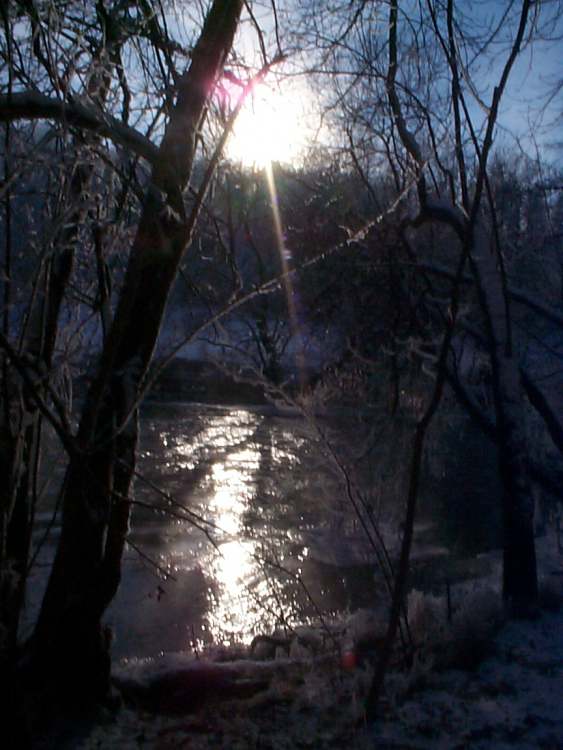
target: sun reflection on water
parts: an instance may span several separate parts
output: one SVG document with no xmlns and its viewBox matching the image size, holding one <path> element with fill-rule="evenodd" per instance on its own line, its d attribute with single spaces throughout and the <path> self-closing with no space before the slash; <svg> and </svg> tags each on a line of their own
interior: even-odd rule
<svg viewBox="0 0 563 750">
<path fill-rule="evenodd" d="M 215 463 L 212 467 L 211 476 L 214 488 L 214 494 L 210 506 L 217 524 L 222 531 L 229 535 L 237 534 L 241 527 L 241 518 L 255 492 L 254 483 L 254 476 L 260 465 L 260 453 L 256 449 L 249 448 L 242 451 L 235 452 L 229 455 L 227 461 Z"/>
<path fill-rule="evenodd" d="M 171 521 L 167 527 L 168 540 L 160 558 L 161 565 L 175 575 L 191 575 L 196 568 L 203 576 L 204 584 L 199 623 L 190 641 L 199 641 L 197 631 L 201 632 L 202 642 L 224 645 L 231 643 L 248 643 L 257 632 L 265 632 L 290 619 L 293 595 L 280 567 L 264 564 L 264 558 L 275 561 L 278 566 L 287 565 L 298 574 L 303 557 L 293 559 L 289 547 L 300 547 L 299 534 L 286 528 L 286 520 L 272 528 L 271 520 L 291 516 L 291 504 L 286 499 L 286 492 L 300 490 L 299 453 L 305 446 L 306 440 L 282 422 L 265 423 L 265 415 L 245 409 L 227 409 L 182 421 L 167 429 L 158 428 L 155 433 L 171 487 L 180 499 L 213 524 L 211 535 L 216 546 L 212 546 L 202 533 L 183 520 Z"/>
<path fill-rule="evenodd" d="M 255 573 L 256 565 L 253 555 L 254 543 L 234 540 L 222 544 L 212 564 L 212 572 L 215 579 L 215 586 L 212 598 L 212 607 L 207 617 L 208 629 L 215 643 L 226 645 L 232 642 L 249 642 L 252 637 L 251 628 L 251 599 L 248 583 Z"/>
<path fill-rule="evenodd" d="M 227 643 L 233 640 L 248 641 L 251 637 L 251 597 L 248 587 L 249 582 L 256 577 L 258 567 L 255 557 L 255 541 L 239 539 L 242 532 L 243 516 L 256 494 L 255 479 L 260 467 L 261 453 L 254 444 L 248 442 L 247 447 L 230 453 L 225 460 L 214 463 L 211 470 L 213 493 L 209 508 L 226 538 L 210 561 L 211 574 L 215 582 L 212 594 L 213 601 L 208 616 L 208 628 L 216 643 Z"/>
</svg>

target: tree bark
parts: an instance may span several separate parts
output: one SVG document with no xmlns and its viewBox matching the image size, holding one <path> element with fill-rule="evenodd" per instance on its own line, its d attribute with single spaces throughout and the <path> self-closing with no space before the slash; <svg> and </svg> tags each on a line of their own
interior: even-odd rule
<svg viewBox="0 0 563 750">
<path fill-rule="evenodd" d="M 98 373 L 88 393 L 65 483 L 61 537 L 33 639 L 34 660 L 43 678 L 48 674 L 55 676 L 59 688 L 83 701 L 103 698 L 109 687 L 109 650 L 100 619 L 118 587 L 121 573 L 121 557 L 127 533 L 130 511 L 129 494 L 135 463 L 138 432 L 137 407 L 162 322 L 166 304 L 181 259 L 191 239 L 194 223 L 185 216 L 182 192 L 187 187 L 192 171 L 196 142 L 214 86 L 230 50 L 243 4 L 242 0 L 215 0 L 207 17 L 189 67 L 179 82 L 179 92 L 155 162 L 114 321 L 104 347 Z"/>
<path fill-rule="evenodd" d="M 19 623 L 24 598 L 35 503 L 33 491 L 35 460 L 41 438 L 42 417 L 33 400 L 29 385 L 25 383 L 9 362 L 4 362 L 4 403 L 0 418 L 0 505 L 2 516 L 2 542 L 0 552 L 0 569 L 5 569 L 0 588 L 0 625 L 3 629 L 2 647 L 9 653 L 16 648 Z M 30 311 L 25 327 L 21 358 L 30 373 L 34 389 L 44 397 L 46 393 L 55 345 L 58 320 L 65 290 L 69 280 L 73 263 L 74 232 L 64 230 L 58 248 L 39 271 Z M 80 210 L 78 205 L 74 218 L 78 226 Z M 79 178 L 75 174 L 71 180 L 76 189 Z M 81 189 L 74 197 L 79 201 Z"/>
<path fill-rule="evenodd" d="M 155 163 L 160 150 L 135 129 L 124 124 L 107 113 L 102 114 L 92 106 L 78 101 L 66 101 L 46 96 L 34 90 L 0 96 L 0 122 L 10 122 L 14 120 L 44 120 L 51 119 L 65 122 L 70 126 L 85 131 L 90 131 L 101 137 L 105 137 L 146 159 L 150 163 Z"/>
<path fill-rule="evenodd" d="M 1 486 L 0 497 L 6 501 L 6 491 L 11 492 L 11 511 L 8 518 L 5 554 L 0 554 L 0 561 L 6 559 L 16 575 L 9 576 L 0 598 L 0 623 L 5 627 L 7 652 L 14 652 L 16 648 L 20 615 L 24 600 L 36 498 L 33 491 L 34 473 L 38 470 L 41 445 L 42 415 L 37 403 L 37 397 L 48 404 L 52 365 L 59 329 L 59 318 L 65 294 L 73 269 L 75 252 L 80 228 L 87 217 L 89 208 L 87 196 L 92 186 L 94 160 L 77 158 L 75 166 L 63 187 L 66 216 L 39 267 L 27 315 L 22 323 L 21 344 L 17 353 L 19 368 L 14 361 L 5 363 L 4 374 L 9 386 L 5 384 L 3 417 L 0 421 L 2 461 L 8 463 L 7 482 Z M 103 53 L 115 54 L 122 41 L 113 33 L 106 33 L 105 47 L 97 49 L 91 67 L 99 67 L 98 73 L 90 77 L 86 85 L 86 93 L 102 109 L 112 81 Z M 10 92 L 0 106 L 0 120 L 16 116 L 12 108 L 29 95 Z M 89 131 L 85 138 L 74 140 L 82 157 L 81 142 L 89 149 L 95 138 Z M 29 96 L 37 101 L 48 99 L 34 92 Z M 10 510 L 10 504 L 2 501 L 0 508 Z M 66 437 L 71 441 L 70 427 Z M 8 325 L 4 333 L 9 337 Z M 63 107 L 65 102 L 55 102 Z M 27 376 L 22 378 L 22 368 Z"/>
<path fill-rule="evenodd" d="M 536 608 L 538 592 L 533 520 L 534 504 L 529 477 L 529 454 L 525 432 L 524 397 L 517 358 L 513 347 L 507 300 L 502 285 L 501 272 L 497 267 L 495 255 L 483 228 L 477 225 L 475 229 L 475 251 L 472 256 L 481 304 L 486 317 L 490 343 L 493 380 L 493 388 L 499 451 L 499 466 L 503 487 L 503 597 L 515 615 L 526 614 Z"/>
</svg>

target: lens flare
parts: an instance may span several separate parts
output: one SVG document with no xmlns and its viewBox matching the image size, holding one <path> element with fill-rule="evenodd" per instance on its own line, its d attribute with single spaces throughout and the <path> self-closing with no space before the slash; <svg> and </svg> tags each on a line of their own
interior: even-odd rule
<svg viewBox="0 0 563 750">
<path fill-rule="evenodd" d="M 264 167 L 269 192 L 277 246 L 282 270 L 282 281 L 287 303 L 289 320 L 291 331 L 296 343 L 295 357 L 300 388 L 303 387 L 305 379 L 305 362 L 303 342 L 295 302 L 295 295 L 288 260 L 291 256 L 285 243 L 274 173 L 271 162 Z"/>
</svg>

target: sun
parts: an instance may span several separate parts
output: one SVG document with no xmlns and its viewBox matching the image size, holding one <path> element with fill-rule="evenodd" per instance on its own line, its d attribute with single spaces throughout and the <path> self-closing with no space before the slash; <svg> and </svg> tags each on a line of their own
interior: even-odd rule
<svg viewBox="0 0 563 750">
<path fill-rule="evenodd" d="M 248 167 L 263 168 L 274 162 L 293 164 L 299 161 L 312 137 L 308 114 L 306 109 L 307 95 L 288 88 L 284 90 L 271 88 L 264 84 L 255 89 L 249 96 L 238 116 L 227 146 L 227 157 Z"/>
</svg>

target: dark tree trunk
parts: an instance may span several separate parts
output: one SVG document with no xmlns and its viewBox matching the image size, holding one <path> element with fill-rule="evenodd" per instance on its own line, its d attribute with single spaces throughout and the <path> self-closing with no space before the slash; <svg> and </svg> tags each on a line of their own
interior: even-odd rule
<svg viewBox="0 0 563 750">
<path fill-rule="evenodd" d="M 68 696 L 75 696 L 81 701 L 104 698 L 109 686 L 109 650 L 100 619 L 119 586 L 122 554 L 128 527 L 130 509 L 129 492 L 135 466 L 137 435 L 137 407 L 162 322 L 164 311 L 180 260 L 191 239 L 193 222 L 185 217 L 182 193 L 190 178 L 196 142 L 212 91 L 232 44 L 243 0 L 215 0 L 192 54 L 190 67 L 180 80 L 178 98 L 165 133 L 149 187 L 112 328 L 105 343 L 99 371 L 91 387 L 83 411 L 78 436 L 65 481 L 61 538 L 33 640 L 35 662 L 43 676 L 56 676 L 57 686 Z"/>
<path fill-rule="evenodd" d="M 490 344 L 500 473 L 503 485 L 503 597 L 514 614 L 526 614 L 534 610 L 537 605 L 538 591 L 533 519 L 534 515 L 534 502 L 529 474 L 529 453 L 525 431 L 524 396 L 518 363 L 513 344 L 508 299 L 503 288 L 501 271 L 497 265 L 497 258 L 483 228 L 477 227 L 475 233 L 474 267 L 482 307 L 486 317 Z"/>
<path fill-rule="evenodd" d="M 66 289 L 71 276 L 80 228 L 88 214 L 88 201 L 84 198 L 90 190 L 94 168 L 92 158 L 78 158 L 69 180 L 63 187 L 66 216 L 59 233 L 41 264 L 31 298 L 31 302 L 21 335 L 22 345 L 17 354 L 30 377 L 24 383 L 20 372 L 15 372 L 14 363 L 4 362 L 4 408 L 0 418 L 0 460 L 6 467 L 0 489 L 0 507 L 2 511 L 2 524 L 6 532 L 0 563 L 7 560 L 16 576 L 6 576 L 0 597 L 0 622 L 5 627 L 7 651 L 13 652 L 17 645 L 19 621 L 24 600 L 29 561 L 29 555 L 36 500 L 33 488 L 40 459 L 42 418 L 37 405 L 37 397 L 47 401 L 53 357 L 59 330 L 59 317 Z M 101 73 L 91 76 L 86 88 L 88 95 L 102 105 L 106 98 L 111 78 L 103 61 L 103 51 L 98 51 L 96 61 Z M 105 48 L 112 54 L 120 43 L 119 35 L 107 33 Z M 87 146 L 97 139 L 90 133 L 84 140 Z M 7 319 L 4 334 L 9 338 Z M 78 154 L 82 157 L 82 150 L 78 146 Z"/>
<path fill-rule="evenodd" d="M 503 597 L 515 615 L 526 615 L 537 607 L 538 588 L 534 532 L 534 500 L 528 471 L 528 449 L 526 441 L 523 408 L 523 395 L 521 387 L 517 387 L 514 393 L 508 392 L 506 377 L 500 384 L 499 405 L 497 409 L 497 422 L 500 470 L 503 486 L 503 531 L 504 535 L 503 558 Z M 510 375 L 517 379 L 519 366 L 512 360 Z"/>
<path fill-rule="evenodd" d="M 0 601 L 0 624 L 3 628 L 3 648 L 8 652 L 13 652 L 16 646 L 20 617 L 24 599 L 30 545 L 36 498 L 33 489 L 37 454 L 41 437 L 42 418 L 34 400 L 32 391 L 45 397 L 56 337 L 56 329 L 64 293 L 72 269 L 73 255 L 67 244 L 69 233 L 65 231 L 61 249 L 40 271 L 30 312 L 26 325 L 26 333 L 20 356 L 26 360 L 33 386 L 25 383 L 9 361 L 4 364 L 3 406 L 0 418 L 0 505 L 2 516 L 2 549 L 0 553 L 0 567 L 8 568 L 7 575 L 2 575 Z"/>
</svg>

